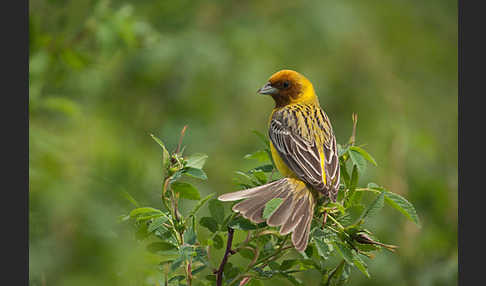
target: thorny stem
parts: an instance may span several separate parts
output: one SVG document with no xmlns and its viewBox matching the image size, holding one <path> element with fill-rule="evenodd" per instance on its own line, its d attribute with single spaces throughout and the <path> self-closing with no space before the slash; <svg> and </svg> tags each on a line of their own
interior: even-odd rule
<svg viewBox="0 0 486 286">
<path fill-rule="evenodd" d="M 219 267 L 216 273 L 217 277 L 217 286 L 222 286 L 222 278 L 224 267 L 226 263 L 231 252 L 234 231 L 235 230 L 229 227 L 228 228 L 228 235 L 226 249 L 223 258 Z"/>
</svg>

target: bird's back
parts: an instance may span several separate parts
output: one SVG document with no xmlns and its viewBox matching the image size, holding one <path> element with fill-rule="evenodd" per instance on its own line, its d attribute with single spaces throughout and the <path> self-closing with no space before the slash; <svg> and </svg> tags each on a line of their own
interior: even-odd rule
<svg viewBox="0 0 486 286">
<path fill-rule="evenodd" d="M 308 152 L 317 156 L 303 156 L 302 164 L 302 168 L 295 168 L 288 158 L 296 156 L 291 150 L 287 153 L 283 150 L 278 150 L 275 145 L 285 146 L 285 144 L 271 142 L 271 151 L 273 159 L 277 168 L 282 175 L 286 177 L 298 178 L 311 185 L 315 190 L 325 194 L 337 192 L 333 187 L 335 180 L 335 174 L 334 169 L 338 168 L 336 160 L 332 161 L 336 151 L 335 140 L 331 125 L 327 116 L 317 101 L 290 104 L 273 110 L 269 122 L 270 125 L 269 134 L 278 130 L 288 134 L 283 138 L 292 138 L 299 143 L 310 150 L 315 147 L 315 151 Z M 305 169 L 310 170 L 313 168 L 319 170 L 321 176 L 307 176 L 304 174 L 299 174 L 299 169 Z M 333 182 L 328 182 L 328 175 L 325 171 L 332 171 Z M 326 162 L 330 163 L 335 166 L 326 166 Z"/>
</svg>

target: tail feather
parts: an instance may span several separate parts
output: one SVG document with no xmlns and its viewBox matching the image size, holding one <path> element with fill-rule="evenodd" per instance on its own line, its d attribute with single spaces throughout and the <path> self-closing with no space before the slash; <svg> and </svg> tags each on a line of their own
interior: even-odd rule
<svg viewBox="0 0 486 286">
<path fill-rule="evenodd" d="M 280 234 L 285 235 L 292 232 L 292 242 L 297 250 L 302 251 L 306 249 L 308 242 L 311 222 L 312 220 L 315 202 L 314 198 L 311 192 L 304 183 L 298 180 L 289 178 L 284 178 L 268 184 L 245 190 L 221 195 L 218 199 L 222 201 L 233 201 L 245 199 L 232 207 L 233 211 L 241 213 L 246 218 L 255 223 L 259 223 L 264 222 L 263 213 L 266 204 L 273 198 L 279 198 L 284 199 L 280 205 L 266 221 L 269 226 L 281 226 L 280 230 Z"/>
</svg>

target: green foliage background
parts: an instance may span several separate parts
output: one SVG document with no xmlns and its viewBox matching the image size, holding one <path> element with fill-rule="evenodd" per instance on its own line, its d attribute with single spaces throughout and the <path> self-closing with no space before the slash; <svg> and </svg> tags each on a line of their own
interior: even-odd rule
<svg viewBox="0 0 486 286">
<path fill-rule="evenodd" d="M 29 143 L 29 272 L 31 285 L 144 285 L 147 270 L 157 258 L 149 255 L 134 240 L 132 230 L 117 221 L 117 217 L 133 208 L 123 195 L 126 191 L 144 205 L 159 205 L 162 174 L 160 149 L 148 134 L 156 134 L 172 150 L 176 148 L 179 132 L 183 125 L 190 125 L 184 140 L 188 153 L 202 152 L 209 155 L 205 168 L 209 180 L 203 183 L 194 181 L 204 196 L 211 192 L 222 193 L 237 190 L 232 181 L 234 171 L 254 167 L 255 163 L 242 157 L 262 147 L 251 129 L 266 133 L 267 119 L 273 104 L 270 98 L 256 95 L 256 91 L 272 73 L 283 68 L 295 69 L 308 77 L 314 84 L 322 105 L 331 119 L 339 143 L 344 143 L 351 133 L 351 112 L 359 113 L 357 143 L 363 143 L 378 162 L 378 167 L 369 167 L 361 182 L 376 181 L 413 203 L 422 220 L 421 230 L 392 209 L 386 208 L 373 221 L 376 235 L 383 241 L 400 246 L 396 255 L 384 251 L 369 264 L 371 279 L 353 272 L 349 285 L 457 285 L 457 3 L 453 1 L 316 1 L 291 2 L 275 1 L 105 1 L 31 0 L 30 4 Z M 300 278 L 312 285 L 314 277 L 308 275 Z"/>
</svg>

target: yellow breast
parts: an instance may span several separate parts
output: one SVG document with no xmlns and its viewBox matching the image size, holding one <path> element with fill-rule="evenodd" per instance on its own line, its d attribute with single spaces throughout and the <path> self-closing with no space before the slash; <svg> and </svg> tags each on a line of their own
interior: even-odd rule
<svg viewBox="0 0 486 286">
<path fill-rule="evenodd" d="M 272 157 L 277 169 L 280 173 L 282 176 L 286 177 L 297 178 L 296 174 L 289 168 L 288 168 L 286 164 L 281 158 L 271 141 L 270 142 L 270 146 Z"/>
</svg>

